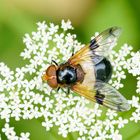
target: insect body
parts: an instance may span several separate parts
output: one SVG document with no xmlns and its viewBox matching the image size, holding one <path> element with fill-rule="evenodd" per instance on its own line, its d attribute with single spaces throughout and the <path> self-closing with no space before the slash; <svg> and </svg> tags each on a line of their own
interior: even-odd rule
<svg viewBox="0 0 140 140">
<path fill-rule="evenodd" d="M 110 51 L 110 46 L 116 41 L 120 33 L 120 28 L 116 27 L 113 27 L 106 30 L 101 33 L 91 41 L 89 45 L 87 45 L 74 54 L 72 57 L 70 57 L 66 63 L 58 65 L 57 64 L 51 65 L 47 68 L 46 72 L 43 76 L 43 80 L 48 82 L 48 85 L 54 89 L 58 88 L 57 89 L 65 87 L 72 90 L 82 96 L 90 100 L 98 103 L 114 110 L 121 111 L 126 111 L 130 109 L 130 107 L 127 101 L 118 91 L 108 84 L 106 83 L 110 80 L 112 73 L 112 67 L 110 61 L 105 57 L 106 53 Z"/>
<path fill-rule="evenodd" d="M 63 84 L 70 85 L 71 84 L 75 84 L 77 81 L 77 75 L 76 68 L 73 67 L 69 65 L 67 66 L 68 65 L 64 66 L 66 65 L 62 66 L 57 70 L 57 79 L 58 83 Z"/>
</svg>

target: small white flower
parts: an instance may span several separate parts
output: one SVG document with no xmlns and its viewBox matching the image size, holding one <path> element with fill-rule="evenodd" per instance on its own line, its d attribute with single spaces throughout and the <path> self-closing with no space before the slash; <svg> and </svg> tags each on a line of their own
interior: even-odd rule
<svg viewBox="0 0 140 140">
<path fill-rule="evenodd" d="M 58 134 L 60 135 L 61 134 L 64 138 L 67 137 L 68 131 L 67 132 L 68 126 L 68 125 L 61 124 L 58 130 Z"/>
<path fill-rule="evenodd" d="M 137 97 L 133 95 L 132 98 L 133 99 L 128 102 L 133 106 L 131 107 L 136 107 L 137 108 L 139 104 L 139 97 Z"/>
<path fill-rule="evenodd" d="M 114 130 L 114 126 L 115 122 L 113 121 L 108 120 L 110 119 L 106 119 L 103 123 L 105 127 L 105 130 L 108 130 L 106 131 L 110 130 Z"/>
<path fill-rule="evenodd" d="M 50 25 L 49 29 L 48 29 L 50 34 L 52 35 L 58 31 L 59 26 L 57 24 L 56 26 L 52 23 L 50 23 Z"/>
<path fill-rule="evenodd" d="M 29 140 L 30 133 L 26 132 L 27 133 L 23 133 L 19 134 L 22 136 L 18 139 L 21 140 Z"/>
<path fill-rule="evenodd" d="M 40 31 L 36 32 L 32 32 L 33 39 L 36 41 L 39 41 L 41 38 Z"/>
<path fill-rule="evenodd" d="M 37 29 L 40 31 L 45 31 L 47 28 L 47 26 L 44 20 L 43 22 L 39 22 L 37 23 L 38 27 Z"/>
<path fill-rule="evenodd" d="M 64 31 L 67 31 L 69 29 L 73 29 L 72 24 L 71 26 L 71 21 L 69 19 L 66 23 L 63 19 L 61 23 L 62 24 L 61 27 Z"/>
<path fill-rule="evenodd" d="M 24 52 L 21 52 L 20 56 L 24 58 L 22 59 L 29 59 L 31 57 L 30 53 L 31 55 L 31 51 L 29 51 L 26 49 L 24 49 Z"/>
<path fill-rule="evenodd" d="M 118 130 L 114 131 L 116 132 L 113 132 L 111 136 L 112 140 L 122 140 L 122 136 L 120 135 Z"/>
<path fill-rule="evenodd" d="M 136 52 L 137 53 L 132 52 L 131 55 L 132 56 L 129 60 L 128 58 L 129 68 L 129 74 L 130 72 L 133 76 L 140 75 L 140 64 L 139 66 L 140 58 L 140 51 Z"/>
<path fill-rule="evenodd" d="M 112 120 L 113 118 L 117 116 L 117 115 L 116 111 L 109 109 L 108 110 L 106 114 L 109 118 L 110 119 Z"/>
<path fill-rule="evenodd" d="M 45 122 L 42 122 L 42 126 L 44 126 L 48 132 L 49 129 L 50 130 L 51 127 L 53 127 L 52 120 L 50 120 L 46 119 Z"/>
<path fill-rule="evenodd" d="M 2 132 L 6 134 L 4 135 L 6 135 L 8 139 L 13 140 L 18 140 L 18 136 L 17 138 L 16 134 L 14 130 L 14 127 L 10 127 L 8 123 L 6 123 L 4 127 L 3 129 L 2 127 Z"/>
<path fill-rule="evenodd" d="M 95 104 L 95 106 L 93 110 L 93 111 L 96 117 L 97 115 L 98 117 L 101 116 L 102 110 L 99 109 L 99 104 Z"/>
<path fill-rule="evenodd" d="M 7 135 L 11 135 L 9 134 L 14 135 L 15 135 L 15 132 L 13 131 L 14 129 L 12 126 L 11 129 L 8 123 L 7 122 L 2 130 L 2 132 L 3 132 Z"/>
<path fill-rule="evenodd" d="M 138 81 L 137 84 L 137 88 L 136 92 L 140 94 L 140 77 L 138 77 L 137 80 Z"/>
<path fill-rule="evenodd" d="M 23 42 L 28 46 L 25 47 L 28 47 L 30 45 L 32 45 L 32 39 L 29 34 L 25 34 L 23 40 Z"/>
<path fill-rule="evenodd" d="M 118 128 L 120 128 L 124 127 L 124 125 L 128 123 L 128 120 L 126 119 L 122 119 L 122 117 L 119 117 L 117 122 L 118 124 Z"/>
<path fill-rule="evenodd" d="M 10 105 L 7 104 L 4 108 L 2 108 L 0 113 L 1 119 L 5 119 L 7 123 L 8 122 L 9 122 L 10 117 L 11 113 Z"/>
<path fill-rule="evenodd" d="M 130 120 L 136 122 L 136 124 L 139 120 L 140 122 L 140 112 L 133 112 L 132 114 L 132 118 L 131 116 Z"/>
<path fill-rule="evenodd" d="M 63 40 L 64 34 L 63 33 L 59 34 L 55 34 L 55 38 L 52 40 L 58 44 L 63 44 L 64 42 L 64 38 Z"/>
<path fill-rule="evenodd" d="M 107 131 L 102 131 L 104 132 L 99 133 L 99 140 L 107 140 L 105 139 L 109 138 L 109 134 L 108 136 Z"/>
<path fill-rule="evenodd" d="M 119 89 L 123 87 L 123 84 L 120 83 L 120 81 L 113 81 L 115 82 L 111 85 L 117 89 Z"/>
<path fill-rule="evenodd" d="M 115 78 L 118 78 L 118 81 L 122 79 L 125 79 L 126 77 L 125 73 L 124 72 L 124 71 L 119 72 L 118 70 L 116 73 L 117 77 Z"/>
</svg>

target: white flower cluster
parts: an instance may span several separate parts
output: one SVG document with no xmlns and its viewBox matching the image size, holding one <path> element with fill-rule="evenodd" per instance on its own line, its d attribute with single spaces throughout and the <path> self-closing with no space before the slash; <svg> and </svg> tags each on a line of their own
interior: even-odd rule
<svg viewBox="0 0 140 140">
<path fill-rule="evenodd" d="M 13 127 L 10 127 L 9 123 L 11 118 L 14 118 L 17 122 L 21 119 L 37 119 L 41 117 L 45 119 L 42 122 L 42 126 L 46 128 L 46 131 L 49 131 L 52 127 L 57 126 L 58 128 L 58 134 L 62 135 L 63 137 L 67 137 L 68 133 L 77 132 L 79 135 L 78 140 L 103 140 L 107 139 L 120 140 L 123 138 L 122 137 L 118 130 L 126 125 L 129 121 L 133 121 L 137 122 L 140 121 L 140 110 L 139 97 L 133 96 L 130 102 L 131 106 L 136 108 L 132 114 L 131 118 L 124 118 L 118 115 L 118 113 L 109 109 L 105 110 L 97 104 L 92 103 L 84 98 L 79 96 L 75 96 L 75 95 L 71 90 L 71 94 L 67 95 L 64 91 L 60 90 L 58 91 L 52 90 L 47 84 L 42 82 L 42 74 L 51 63 L 52 60 L 54 60 L 58 63 L 66 62 L 68 58 L 72 55 L 72 50 L 76 51 L 80 49 L 83 45 L 76 40 L 76 35 L 71 34 L 66 32 L 68 30 L 73 28 L 70 21 L 65 22 L 62 20 L 61 26 L 55 25 L 51 23 L 47 25 L 45 22 L 37 23 L 37 31 L 32 33 L 32 35 L 26 34 L 23 40 L 26 46 L 24 50 L 21 54 L 22 58 L 28 60 L 26 65 L 20 68 L 16 68 L 16 71 L 11 71 L 4 63 L 0 63 L 0 119 L 5 119 L 5 124 L 3 127 L 2 131 L 7 137 L 7 139 L 14 140 L 28 140 L 30 133 L 21 133 L 21 136 L 16 136 L 16 132 L 15 132 Z M 118 89 L 122 87 L 121 80 L 126 78 L 124 70 L 129 70 L 127 71 L 135 76 L 140 75 L 140 62 L 139 64 L 140 53 L 131 53 L 132 47 L 125 44 L 117 54 L 114 50 L 110 55 L 114 69 L 113 79 L 110 82 L 114 87 Z M 138 76 L 137 92 L 140 93 L 140 79 Z M 131 58 L 127 58 L 130 54 Z"/>
<path fill-rule="evenodd" d="M 131 54 L 131 58 L 127 60 L 127 64 L 129 65 L 127 65 L 129 72 L 130 73 L 134 76 L 135 76 L 139 75 L 140 77 L 140 51 L 139 51 L 135 53 L 133 51 Z"/>
<path fill-rule="evenodd" d="M 126 76 L 124 71 L 127 67 L 128 69 L 129 61 L 128 63 L 127 58 L 131 52 L 132 48 L 133 47 L 126 45 L 128 44 L 124 44 L 121 48 L 118 53 L 113 50 L 112 51 L 110 55 L 111 63 L 112 61 L 113 70 L 114 74 L 113 72 L 112 79 L 108 82 L 117 89 L 121 88 L 123 87 L 123 83 L 122 85 L 121 80 L 126 78 Z"/>
<path fill-rule="evenodd" d="M 10 127 L 8 123 L 7 122 L 2 130 L 2 132 L 6 135 L 7 139 L 12 140 L 29 140 L 29 137 L 30 133 L 26 132 L 28 133 L 22 133 L 21 132 L 20 137 L 16 136 L 16 132 L 14 131 L 14 127 Z"/>
</svg>

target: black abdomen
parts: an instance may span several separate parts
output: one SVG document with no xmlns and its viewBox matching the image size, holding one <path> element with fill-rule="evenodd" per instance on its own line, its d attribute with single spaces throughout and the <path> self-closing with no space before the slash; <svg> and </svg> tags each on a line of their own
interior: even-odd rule
<svg viewBox="0 0 140 140">
<path fill-rule="evenodd" d="M 105 58 L 97 64 L 95 66 L 95 72 L 96 80 L 103 81 L 104 82 L 108 82 L 110 80 L 112 73 L 112 67 L 110 61 Z"/>
</svg>

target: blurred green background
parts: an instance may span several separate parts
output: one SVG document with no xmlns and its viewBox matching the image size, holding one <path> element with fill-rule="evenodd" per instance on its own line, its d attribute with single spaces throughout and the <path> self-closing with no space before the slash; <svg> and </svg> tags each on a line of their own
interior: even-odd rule
<svg viewBox="0 0 140 140">
<path fill-rule="evenodd" d="M 140 0 L 131 1 L 133 0 L 120 0 L 116 1 L 110 0 L 51 0 L 19 0 L 0 0 L 0 62 L 2 61 L 6 63 L 13 71 L 17 67 L 21 67 L 24 63 L 19 56 L 20 52 L 24 49 L 24 45 L 22 41 L 23 37 L 25 33 L 30 33 L 34 30 L 36 30 L 36 22 L 40 21 L 53 22 L 59 24 L 62 19 L 71 19 L 72 23 L 75 28 L 74 33 L 76 33 L 79 41 L 83 43 L 89 42 L 91 36 L 93 36 L 96 31 L 101 31 L 111 26 L 117 26 L 122 27 L 123 31 L 116 48 L 118 50 L 121 45 L 125 43 L 132 45 L 135 51 L 140 50 Z M 59 140 L 63 140 L 62 136 L 58 136 L 56 128 L 53 128 L 50 132 L 46 132 L 38 120 L 24 121 L 26 120 L 15 123 L 13 120 L 11 125 L 16 127 L 15 129 L 18 135 L 21 131 L 27 131 L 31 132 L 30 140 Z M 140 124 L 130 123 L 123 129 L 121 131 L 124 140 L 140 140 Z M 135 94 L 136 80 L 131 76 L 129 74 L 127 80 L 124 81 L 125 87 L 121 92 L 125 94 L 123 95 L 129 99 L 131 99 L 132 94 Z M 76 134 L 70 134 L 66 140 L 71 140 L 76 138 Z M 131 111 L 123 114 L 120 114 L 124 116 L 130 115 Z M 4 122 L 0 120 L 0 128 L 3 126 Z M 6 138 L 2 135 L 3 139 Z"/>
</svg>

